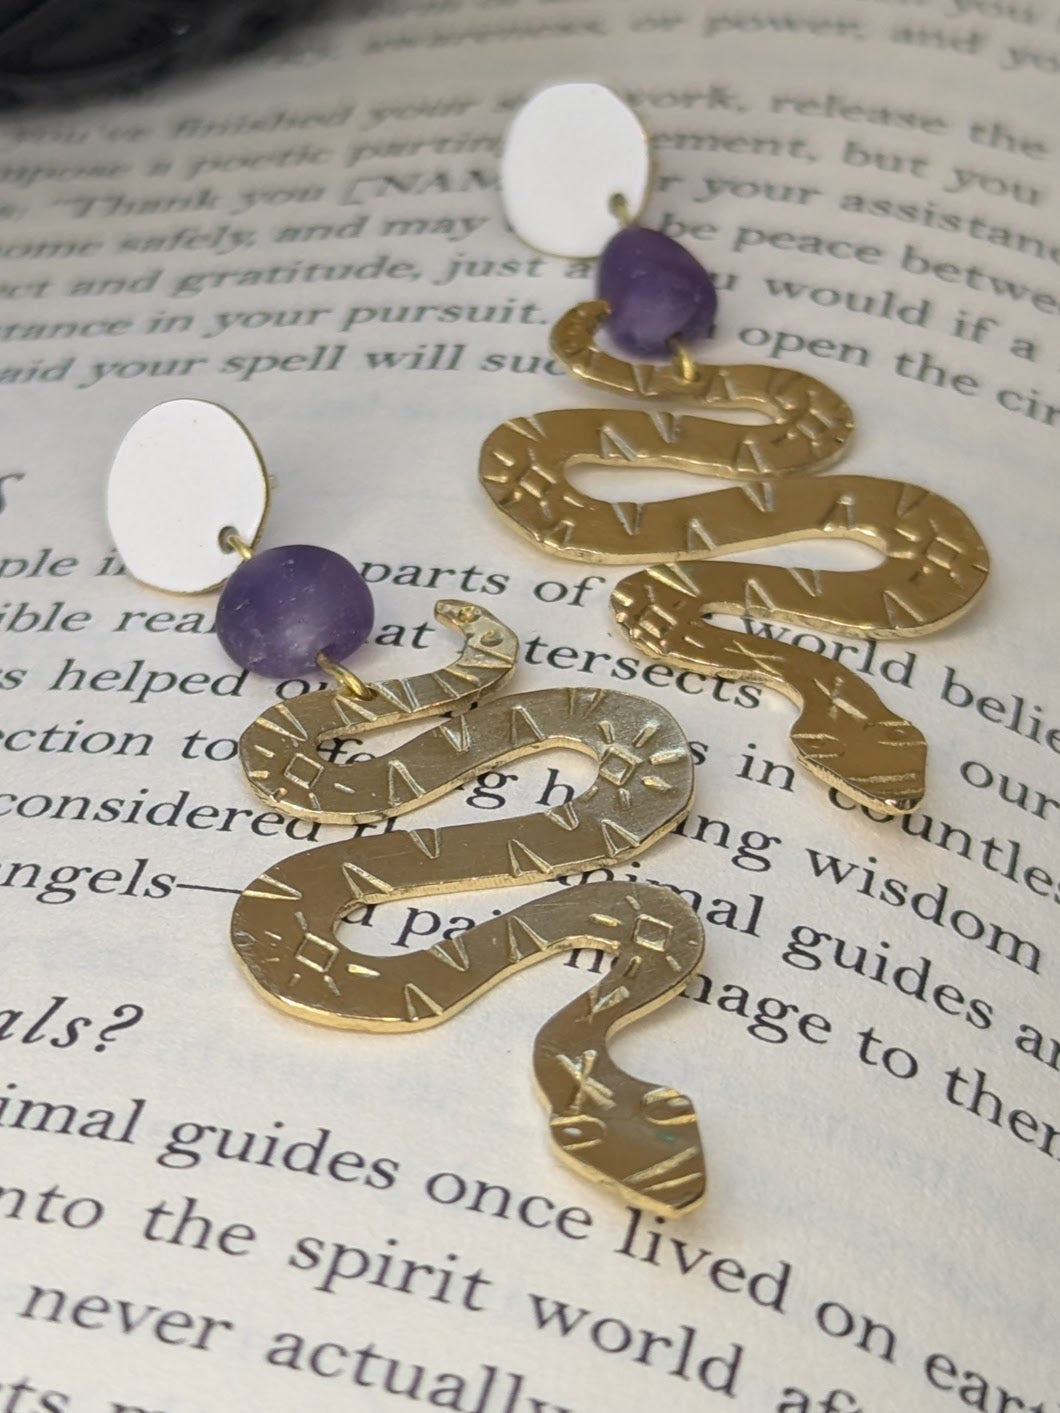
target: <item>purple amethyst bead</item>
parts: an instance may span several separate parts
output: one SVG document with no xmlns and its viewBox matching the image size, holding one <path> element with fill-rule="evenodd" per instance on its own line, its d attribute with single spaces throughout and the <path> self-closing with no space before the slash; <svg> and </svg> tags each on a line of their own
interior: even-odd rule
<svg viewBox="0 0 1060 1413">
<path fill-rule="evenodd" d="M 359 572 L 345 558 L 321 546 L 291 545 L 266 550 L 239 564 L 223 587 L 217 609 L 216 622 L 218 637 L 225 651 L 240 666 L 276 679 L 297 676 L 317 670 L 316 656 L 320 651 L 341 662 L 366 640 L 375 619 L 371 592 Z"/>
<path fill-rule="evenodd" d="M 619 350 L 635 358 L 664 359 L 672 355 L 671 340 L 690 343 L 711 333 L 717 308 L 717 294 L 710 276 L 694 256 L 670 237 L 649 228 L 632 225 L 621 229 L 606 245 L 599 259 L 597 273 L 597 296 L 607 301 L 611 311 L 605 327 Z"/>
</svg>

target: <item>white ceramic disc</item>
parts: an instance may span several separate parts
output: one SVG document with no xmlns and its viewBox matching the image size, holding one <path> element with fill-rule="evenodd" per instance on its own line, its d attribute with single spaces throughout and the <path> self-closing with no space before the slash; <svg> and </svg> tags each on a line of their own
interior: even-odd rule
<svg viewBox="0 0 1060 1413">
<path fill-rule="evenodd" d="M 648 193 L 651 163 L 647 135 L 634 112 L 608 88 L 595 83 L 577 82 L 554 85 L 537 93 L 517 113 L 509 129 L 501 162 L 502 202 L 510 224 L 523 242 L 545 253 L 573 258 L 596 257 L 620 224 L 609 205 L 614 194 L 624 197 L 633 218 L 642 210 Z"/>
<path fill-rule="evenodd" d="M 148 585 L 173 592 L 196 593 L 219 586 L 241 562 L 237 553 L 222 550 L 217 536 L 230 525 L 248 545 L 256 541 L 267 506 L 267 482 L 261 457 L 248 431 L 235 416 L 215 403 L 182 398 L 154 406 L 132 425 L 119 447 L 111 469 L 107 491 L 107 516 L 114 542 L 130 574 Z"/>
</svg>

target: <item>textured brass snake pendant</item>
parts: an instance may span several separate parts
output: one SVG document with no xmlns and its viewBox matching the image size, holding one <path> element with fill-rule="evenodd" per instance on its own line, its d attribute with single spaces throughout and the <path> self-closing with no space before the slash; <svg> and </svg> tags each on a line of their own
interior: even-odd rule
<svg viewBox="0 0 1060 1413">
<path fill-rule="evenodd" d="M 968 609 L 987 579 L 988 553 L 975 527 L 952 502 L 917 486 L 868 476 L 840 475 L 809 479 L 842 456 L 854 431 L 850 408 L 826 386 L 806 374 L 760 365 L 661 365 L 630 363 L 598 348 L 594 337 L 609 307 L 595 300 L 570 310 L 553 329 L 552 350 L 576 375 L 594 386 L 643 400 L 765 415 L 765 425 L 738 424 L 662 410 L 580 409 L 542 412 L 494 428 L 481 450 L 480 481 L 498 509 L 520 533 L 554 554 L 588 562 L 651 565 L 621 580 L 611 596 L 615 619 L 640 651 L 672 664 L 779 689 L 801 707 L 791 733 L 797 756 L 812 772 L 861 803 L 892 813 L 912 812 L 923 798 L 926 743 L 917 727 L 889 710 L 867 684 L 844 665 L 792 644 L 723 629 L 705 620 L 712 613 L 744 615 L 861 637 L 888 638 L 929 634 Z M 737 486 L 651 503 L 603 502 L 573 488 L 567 473 L 578 465 L 623 469 L 666 468 L 733 478 Z M 845 538 L 864 542 L 884 556 L 878 568 L 850 573 L 717 561 L 717 556 L 810 538 Z"/>
<path fill-rule="evenodd" d="M 682 1092 L 628 1075 L 610 1059 L 609 1032 L 677 995 L 703 954 L 702 926 L 684 899 L 661 886 L 617 883 L 564 888 L 417 953 L 385 956 L 355 953 L 337 942 L 335 923 L 358 907 L 457 889 L 527 884 L 636 856 L 683 819 L 691 805 L 694 766 L 685 736 L 668 711 L 640 697 L 593 688 L 544 690 L 499 698 L 442 721 L 408 743 L 373 760 L 331 764 L 315 749 L 320 743 L 415 719 L 462 711 L 507 679 L 519 648 L 513 633 L 481 607 L 444 600 L 435 614 L 464 635 L 464 648 L 453 665 L 423 676 L 375 684 L 368 700 L 326 690 L 271 707 L 243 733 L 240 759 L 256 792 L 276 808 L 333 823 L 371 823 L 415 809 L 493 767 L 540 750 L 567 746 L 594 757 L 598 775 L 591 786 L 564 806 L 508 820 L 388 832 L 319 846 L 283 859 L 246 887 L 233 913 L 231 936 L 237 956 L 268 1000 L 299 1017 L 335 1027 L 401 1032 L 439 1024 L 506 976 L 564 948 L 599 947 L 616 954 L 611 972 L 549 1020 L 534 1041 L 534 1070 L 558 1153 L 582 1173 L 616 1187 L 625 1198 L 669 1216 L 692 1208 L 705 1193 L 704 1163 L 693 1102 Z"/>
</svg>

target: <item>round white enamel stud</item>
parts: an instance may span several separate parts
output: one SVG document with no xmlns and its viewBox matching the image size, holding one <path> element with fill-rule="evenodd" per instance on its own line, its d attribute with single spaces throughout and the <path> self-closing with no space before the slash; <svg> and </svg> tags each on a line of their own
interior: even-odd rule
<svg viewBox="0 0 1060 1413">
<path fill-rule="evenodd" d="M 182 398 L 154 406 L 134 423 L 120 444 L 110 472 L 106 502 L 107 518 L 116 547 L 130 575 L 150 586 L 178 593 L 203 592 L 221 585 L 240 561 L 234 551 L 222 549 L 218 535 L 230 526 L 247 545 L 254 545 L 267 509 L 268 487 L 262 459 L 248 431 L 235 416 L 215 403 Z"/>
<path fill-rule="evenodd" d="M 650 150 L 646 133 L 633 111 L 611 90 L 597 83 L 575 82 L 550 86 L 533 96 L 516 115 L 510 126 L 501 160 L 501 194 L 505 213 L 516 234 L 528 245 L 545 253 L 573 258 L 594 258 L 621 225 L 610 204 L 616 195 L 624 199 L 631 219 L 637 217 L 647 198 L 651 174 Z"/>
</svg>

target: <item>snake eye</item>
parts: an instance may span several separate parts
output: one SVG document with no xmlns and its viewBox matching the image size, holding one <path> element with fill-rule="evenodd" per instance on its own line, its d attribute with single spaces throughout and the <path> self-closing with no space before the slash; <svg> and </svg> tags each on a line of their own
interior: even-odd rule
<svg viewBox="0 0 1060 1413">
<path fill-rule="evenodd" d="M 563 1116 L 553 1122 L 551 1131 L 555 1140 L 561 1148 L 568 1152 L 576 1152 L 597 1146 L 604 1141 L 607 1131 L 605 1123 L 594 1115 Z"/>
</svg>

